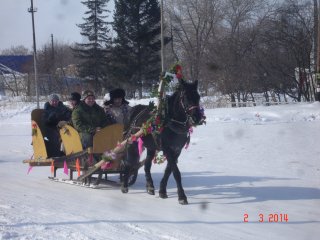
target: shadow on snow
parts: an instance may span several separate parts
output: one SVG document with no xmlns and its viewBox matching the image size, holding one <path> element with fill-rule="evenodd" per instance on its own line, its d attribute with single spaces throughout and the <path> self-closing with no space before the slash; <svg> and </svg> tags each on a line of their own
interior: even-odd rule
<svg viewBox="0 0 320 240">
<path fill-rule="evenodd" d="M 210 199 L 222 199 L 231 200 L 228 204 L 246 203 L 253 202 L 260 202 L 272 200 L 309 200 L 320 199 L 320 189 L 308 187 L 278 186 L 273 186 L 275 181 L 299 180 L 295 178 L 258 177 L 256 176 L 214 176 L 215 172 L 182 172 L 182 180 L 185 187 L 185 190 L 188 197 L 200 199 L 207 201 Z M 168 184 L 168 195 L 175 196 L 176 185 L 172 175 L 171 174 Z M 144 175 L 140 173 L 136 184 L 132 187 L 137 190 L 145 187 Z M 163 175 L 162 173 L 153 173 L 155 187 L 158 188 L 161 179 Z M 268 186 L 254 186 L 258 182 L 267 182 L 269 181 L 274 181 Z M 239 186 L 245 182 L 250 186 Z M 276 185 L 280 185 L 278 182 Z"/>
</svg>

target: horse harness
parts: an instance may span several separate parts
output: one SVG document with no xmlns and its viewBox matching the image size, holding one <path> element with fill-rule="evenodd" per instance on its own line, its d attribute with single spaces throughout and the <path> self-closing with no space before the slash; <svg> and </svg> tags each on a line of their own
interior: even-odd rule
<svg viewBox="0 0 320 240">
<path fill-rule="evenodd" d="M 192 121 L 192 117 L 190 113 L 193 109 L 199 108 L 199 106 L 194 106 L 196 105 L 186 107 L 183 101 L 184 94 L 184 90 L 180 92 L 179 101 L 180 105 L 185 113 L 186 119 L 185 121 L 180 121 L 173 118 L 168 118 L 169 114 L 169 110 L 168 112 L 169 106 L 168 107 L 169 99 L 168 95 L 165 99 L 164 110 L 161 117 L 163 119 L 163 123 L 164 127 L 167 127 L 172 131 L 177 134 L 186 134 L 187 132 L 187 145 L 190 141 L 190 134 L 189 130 L 192 125 L 193 119 Z M 130 134 L 134 133 L 135 130 L 139 130 L 140 128 L 141 127 L 137 126 L 137 122 L 140 118 L 145 113 L 149 110 L 149 108 L 145 108 L 139 112 L 130 125 L 128 129 L 125 134 L 125 138 L 128 138 Z M 159 136 L 159 134 L 153 132 L 151 134 L 154 140 L 157 150 L 160 150 L 162 145 L 161 140 Z"/>
</svg>

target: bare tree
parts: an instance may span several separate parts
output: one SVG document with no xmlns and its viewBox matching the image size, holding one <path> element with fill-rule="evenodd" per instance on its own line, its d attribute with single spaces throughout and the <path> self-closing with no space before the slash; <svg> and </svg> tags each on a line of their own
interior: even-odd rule
<svg viewBox="0 0 320 240">
<path fill-rule="evenodd" d="M 311 90 L 310 74 L 312 67 L 311 57 L 312 55 L 313 30 L 312 26 L 313 20 L 313 7 L 311 1 L 292 0 L 288 0 L 277 8 L 272 16 L 269 18 L 264 27 L 264 33 L 259 50 L 260 52 L 260 59 L 263 64 L 264 71 L 271 77 L 268 88 L 272 88 L 277 92 L 285 93 L 300 102 L 303 98 L 308 101 L 312 98 L 310 94 Z"/>
<path fill-rule="evenodd" d="M 21 55 L 30 55 L 32 54 L 25 46 L 21 45 L 17 46 L 12 46 L 11 48 L 2 50 L 1 54 L 0 55 L 16 55 L 14 56 Z"/>
<path fill-rule="evenodd" d="M 27 93 L 28 88 L 27 86 L 28 82 L 26 80 L 28 76 L 28 74 L 23 74 L 13 70 L 1 64 L 0 65 L 0 79 L 2 86 L 3 90 L 10 93 L 11 96 L 17 96 L 26 95 Z"/>
<path fill-rule="evenodd" d="M 168 0 L 166 8 L 166 16 L 169 26 L 168 28 L 172 37 L 172 47 L 174 54 L 186 67 L 186 75 L 192 80 L 200 80 L 201 73 L 205 60 L 204 58 L 211 35 L 220 16 L 220 0 Z"/>
<path fill-rule="evenodd" d="M 258 74 L 253 63 L 254 63 L 256 56 L 255 50 L 258 43 L 257 40 L 260 33 L 260 26 L 269 12 L 269 8 L 264 0 L 255 1 L 255 0 L 229 0 L 224 3 L 223 9 L 224 17 L 219 30 L 219 35 L 215 41 L 211 43 L 209 58 L 210 59 L 209 68 L 215 70 L 213 73 L 218 90 L 225 94 L 228 94 L 233 102 L 237 98 L 239 102 L 242 101 L 246 102 L 249 97 L 253 98 L 253 94 L 257 89 Z"/>
<path fill-rule="evenodd" d="M 52 92 L 62 93 L 66 93 L 70 92 L 69 86 L 65 80 L 66 76 L 76 77 L 76 65 L 79 63 L 79 59 L 75 58 L 72 50 L 70 45 L 66 43 L 56 41 L 53 43 L 51 42 L 43 45 L 38 51 L 38 64 L 40 83 L 40 88 L 42 93 L 46 95 Z M 70 68 L 73 68 L 73 74 L 70 73 Z"/>
</svg>

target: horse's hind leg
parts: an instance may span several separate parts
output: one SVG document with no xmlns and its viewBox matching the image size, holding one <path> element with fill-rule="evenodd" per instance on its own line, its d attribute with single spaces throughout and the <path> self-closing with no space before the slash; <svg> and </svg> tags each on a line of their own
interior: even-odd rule
<svg viewBox="0 0 320 240">
<path fill-rule="evenodd" d="M 155 194 L 153 181 L 152 179 L 150 170 L 151 170 L 152 161 L 155 155 L 156 150 L 153 150 L 147 149 L 147 155 L 144 167 L 145 172 L 146 184 L 146 188 L 147 192 L 151 195 L 153 195 Z"/>
<path fill-rule="evenodd" d="M 159 196 L 160 198 L 164 198 L 162 199 L 168 198 L 167 192 L 166 187 L 167 189 L 167 183 L 172 171 L 171 170 L 170 164 L 167 163 L 167 164 L 164 175 L 160 183 Z"/>
<path fill-rule="evenodd" d="M 99 185 L 102 179 L 102 176 L 103 172 L 101 169 L 98 174 L 98 177 L 94 183 L 94 185 Z"/>
<path fill-rule="evenodd" d="M 126 166 L 125 165 L 121 181 L 121 192 L 124 193 L 128 193 L 128 182 L 129 172 L 129 168 L 130 167 Z"/>
<path fill-rule="evenodd" d="M 131 144 L 126 148 L 126 155 L 124 159 L 124 168 L 122 177 L 121 182 L 121 189 L 122 193 L 128 193 L 129 179 L 130 170 L 131 171 L 136 167 L 139 162 L 139 155 L 137 142 L 136 144 L 135 142 Z"/>
</svg>

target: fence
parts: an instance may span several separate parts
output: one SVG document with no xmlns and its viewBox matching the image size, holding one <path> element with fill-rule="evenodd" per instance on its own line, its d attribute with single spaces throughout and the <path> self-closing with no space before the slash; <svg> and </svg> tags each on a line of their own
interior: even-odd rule
<svg viewBox="0 0 320 240">
<path fill-rule="evenodd" d="M 204 108 L 208 109 L 221 108 L 243 107 L 245 107 L 265 106 L 280 105 L 292 104 L 296 104 L 299 102 L 264 102 L 266 101 L 254 102 L 250 101 L 246 102 L 239 102 L 221 101 L 216 101 L 204 100 L 206 101 L 202 101 L 201 104 Z"/>
</svg>

